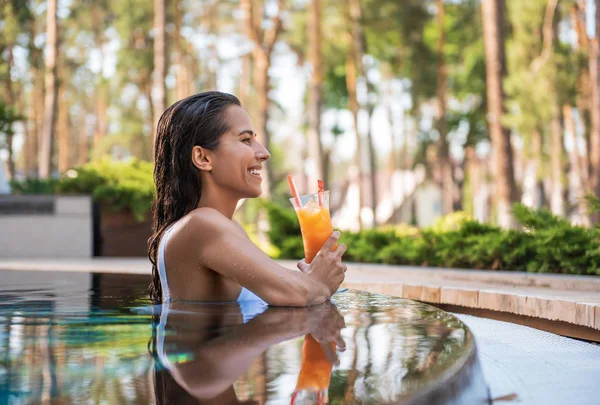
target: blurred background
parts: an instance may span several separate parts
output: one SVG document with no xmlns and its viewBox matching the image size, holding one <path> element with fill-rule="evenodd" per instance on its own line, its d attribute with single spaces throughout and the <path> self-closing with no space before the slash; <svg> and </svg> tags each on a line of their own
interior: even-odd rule
<svg viewBox="0 0 600 405">
<path fill-rule="evenodd" d="M 215 89 L 236 94 L 251 115 L 260 138 L 272 152 L 263 196 L 281 205 L 290 205 L 286 174 L 293 174 L 301 193 L 316 192 L 319 178 L 330 191 L 334 227 L 356 231 L 388 224 L 404 223 L 427 228 L 440 216 L 459 211 L 479 221 L 511 228 L 514 223 L 511 206 L 516 201 L 533 208 L 545 207 L 574 224 L 589 225 L 596 220 L 587 213 L 583 196 L 600 193 L 600 99 L 599 0 L 251 0 L 229 1 L 203 0 L 0 0 L 0 18 L 0 180 L 0 191 L 17 193 L 88 192 L 99 198 L 125 198 L 133 211 L 144 217 L 152 194 L 152 150 L 155 124 L 164 110 L 175 101 L 197 92 Z M 121 182 L 110 189 L 100 187 L 96 177 L 114 171 Z"/>
</svg>

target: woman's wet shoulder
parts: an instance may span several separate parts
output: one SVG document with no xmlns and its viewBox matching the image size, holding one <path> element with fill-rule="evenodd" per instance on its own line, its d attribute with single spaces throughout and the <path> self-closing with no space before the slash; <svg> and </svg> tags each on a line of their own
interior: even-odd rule
<svg viewBox="0 0 600 405">
<path fill-rule="evenodd" d="M 234 229 L 237 230 L 237 226 L 232 221 L 217 210 L 209 207 L 202 207 L 194 210 L 181 219 L 182 224 L 182 228 L 186 228 L 192 230 L 208 230 L 215 231 L 222 230 L 226 231 Z"/>
</svg>

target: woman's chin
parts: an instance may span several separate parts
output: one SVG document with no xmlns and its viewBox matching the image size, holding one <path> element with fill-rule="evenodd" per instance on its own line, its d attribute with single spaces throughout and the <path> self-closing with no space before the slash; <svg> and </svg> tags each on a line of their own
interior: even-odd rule
<svg viewBox="0 0 600 405">
<path fill-rule="evenodd" d="M 262 189 L 258 188 L 260 189 L 250 189 L 245 198 L 257 198 L 261 196 L 262 194 Z"/>
</svg>

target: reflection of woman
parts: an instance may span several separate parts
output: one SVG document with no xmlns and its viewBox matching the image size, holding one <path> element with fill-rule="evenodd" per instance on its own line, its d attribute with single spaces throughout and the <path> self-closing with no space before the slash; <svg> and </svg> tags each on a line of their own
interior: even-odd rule
<svg viewBox="0 0 600 405">
<path fill-rule="evenodd" d="M 158 122 L 155 147 L 155 170 L 156 199 L 154 207 L 154 233 L 149 242 L 149 257 L 153 265 L 152 298 L 156 301 L 182 300 L 189 301 L 233 301 L 262 300 L 272 305 L 305 306 L 324 302 L 334 293 L 343 280 L 346 267 L 340 259 L 347 248 L 341 243 L 335 252 L 331 251 L 340 236 L 335 231 L 310 265 L 301 260 L 298 265 L 301 271 L 292 271 L 279 265 L 252 243 L 241 226 L 231 218 L 240 200 L 261 196 L 261 170 L 271 154 L 257 141 L 253 123 L 235 96 L 218 92 L 205 92 L 180 100 L 167 109 Z"/>
<path fill-rule="evenodd" d="M 256 402 L 240 402 L 237 398 L 233 385 L 262 353 L 275 344 L 309 333 L 320 343 L 332 363 L 337 362 L 335 346 L 345 350 L 345 345 L 341 337 L 341 329 L 345 326 L 343 318 L 334 305 L 328 302 L 320 305 L 304 308 L 261 307 L 251 306 L 241 308 L 235 304 L 193 304 L 177 303 L 163 304 L 159 323 L 155 330 L 153 353 L 156 361 L 155 376 L 155 392 L 157 405 L 176 404 L 192 404 L 196 405 L 211 404 L 230 405 Z"/>
</svg>

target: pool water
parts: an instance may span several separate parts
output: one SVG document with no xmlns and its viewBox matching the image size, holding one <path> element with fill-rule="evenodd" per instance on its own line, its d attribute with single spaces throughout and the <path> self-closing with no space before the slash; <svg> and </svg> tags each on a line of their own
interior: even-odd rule
<svg viewBox="0 0 600 405">
<path fill-rule="evenodd" d="M 0 405 L 35 404 L 266 404 L 415 404 L 485 404 L 488 400 L 488 391 L 482 376 L 472 333 L 456 317 L 421 303 L 352 290 L 335 295 L 331 303 L 309 308 L 279 308 L 256 305 L 180 303 L 154 307 L 147 299 L 148 276 L 65 272 L 0 271 Z"/>
</svg>

